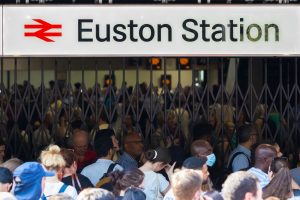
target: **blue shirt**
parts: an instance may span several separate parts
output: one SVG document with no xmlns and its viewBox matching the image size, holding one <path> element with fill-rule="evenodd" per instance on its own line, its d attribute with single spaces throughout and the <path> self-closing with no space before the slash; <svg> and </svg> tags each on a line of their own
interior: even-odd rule
<svg viewBox="0 0 300 200">
<path fill-rule="evenodd" d="M 123 167 L 125 169 L 123 170 L 134 169 L 138 168 L 138 162 L 128 154 L 125 152 L 123 152 L 123 153 L 116 162 L 117 163 Z"/>
<path fill-rule="evenodd" d="M 239 144 L 232 152 L 229 158 L 229 160 L 230 162 L 232 157 L 235 153 L 239 152 L 243 152 L 245 154 L 240 154 L 236 156 L 235 157 L 232 163 L 232 171 L 234 172 L 238 171 L 242 169 L 246 169 L 246 168 L 250 167 L 249 162 L 251 159 L 251 151 L 245 147 Z M 229 162 L 228 164 L 230 164 Z M 229 165 L 228 167 L 230 167 Z"/>
<path fill-rule="evenodd" d="M 261 188 L 263 188 L 267 186 L 269 184 L 270 180 L 268 176 L 269 175 L 263 172 L 263 171 L 258 168 L 253 167 L 249 169 L 248 172 L 249 172 L 257 177 L 259 181 Z"/>
<path fill-rule="evenodd" d="M 91 182 L 94 186 L 95 186 L 107 171 L 109 167 L 112 163 L 115 163 L 111 160 L 103 159 L 98 159 L 96 162 L 90 165 L 89 165 L 82 170 L 81 174 L 87 177 Z M 123 169 L 120 165 L 116 165 L 113 170 L 114 171 L 118 170 L 122 171 Z"/>
</svg>

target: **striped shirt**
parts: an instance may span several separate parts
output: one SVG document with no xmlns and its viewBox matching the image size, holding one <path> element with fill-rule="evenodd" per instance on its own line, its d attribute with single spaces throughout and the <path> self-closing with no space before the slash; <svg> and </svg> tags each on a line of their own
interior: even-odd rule
<svg viewBox="0 0 300 200">
<path fill-rule="evenodd" d="M 269 184 L 270 180 L 268 176 L 268 174 L 264 173 L 261 169 L 253 167 L 249 169 L 248 172 L 249 172 L 257 177 L 260 183 L 261 188 L 263 188 L 267 186 Z"/>
</svg>

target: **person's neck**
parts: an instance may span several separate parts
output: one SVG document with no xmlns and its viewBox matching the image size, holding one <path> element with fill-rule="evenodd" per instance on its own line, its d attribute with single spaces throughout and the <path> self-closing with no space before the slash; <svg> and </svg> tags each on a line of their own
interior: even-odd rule
<svg viewBox="0 0 300 200">
<path fill-rule="evenodd" d="M 72 175 L 73 174 L 71 169 L 69 168 L 65 168 L 64 171 L 64 176 L 62 177 L 67 177 Z"/>
<path fill-rule="evenodd" d="M 99 159 L 112 160 L 112 156 L 110 155 L 106 155 L 108 156 L 100 157 Z"/>
<path fill-rule="evenodd" d="M 153 166 L 151 162 L 147 161 L 142 167 L 139 168 L 143 171 L 151 171 L 149 170 L 153 171 L 154 171 L 154 170 Z"/>
<path fill-rule="evenodd" d="M 240 143 L 240 145 L 250 150 L 252 145 L 251 143 L 247 142 L 243 143 Z"/>
<path fill-rule="evenodd" d="M 50 177 L 46 177 L 45 180 L 46 182 L 55 183 L 60 182 L 60 181 L 57 176 L 57 174 L 55 174 L 55 176 Z"/>
<path fill-rule="evenodd" d="M 136 159 L 138 157 L 131 154 L 128 152 L 124 151 L 124 153 L 125 153 L 131 157 L 131 158 Z"/>
<path fill-rule="evenodd" d="M 257 168 L 261 170 L 262 171 L 267 174 L 267 170 L 265 170 L 262 164 L 258 163 L 256 165 L 255 163 L 255 168 Z"/>
</svg>

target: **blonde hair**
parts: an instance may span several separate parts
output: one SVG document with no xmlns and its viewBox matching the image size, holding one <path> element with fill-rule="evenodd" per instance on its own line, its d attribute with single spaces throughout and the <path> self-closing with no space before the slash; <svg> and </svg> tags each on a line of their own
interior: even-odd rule
<svg viewBox="0 0 300 200">
<path fill-rule="evenodd" d="M 64 159 L 60 151 L 61 151 L 60 147 L 56 145 L 50 145 L 47 149 L 41 152 L 41 157 L 40 155 L 41 162 L 46 168 L 48 170 L 52 171 L 56 171 L 56 172 L 65 167 L 66 164 Z"/>
<path fill-rule="evenodd" d="M 192 200 L 197 192 L 201 192 L 202 178 L 200 174 L 194 170 L 188 169 L 184 169 L 180 171 L 175 173 L 172 177 L 171 184 L 175 199 L 186 200 Z"/>
</svg>

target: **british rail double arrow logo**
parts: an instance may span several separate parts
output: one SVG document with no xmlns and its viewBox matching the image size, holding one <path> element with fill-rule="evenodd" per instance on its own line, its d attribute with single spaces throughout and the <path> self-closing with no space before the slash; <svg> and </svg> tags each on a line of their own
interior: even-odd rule
<svg viewBox="0 0 300 200">
<path fill-rule="evenodd" d="M 25 32 L 24 35 L 26 37 L 36 37 L 46 42 L 54 42 L 54 40 L 49 37 L 60 37 L 62 36 L 62 32 L 58 31 L 46 32 L 52 29 L 61 29 L 63 25 L 59 24 L 51 24 L 41 19 L 34 19 L 32 20 L 38 23 L 36 24 L 25 24 L 24 27 L 26 29 L 38 29 L 37 31 L 33 32 Z"/>
</svg>

